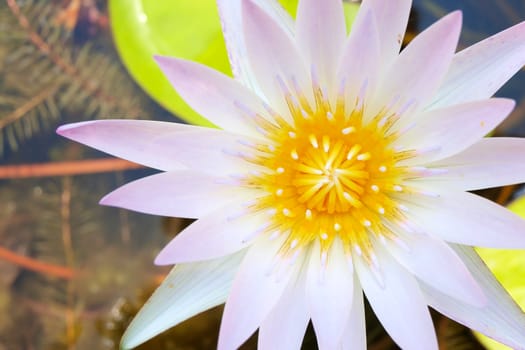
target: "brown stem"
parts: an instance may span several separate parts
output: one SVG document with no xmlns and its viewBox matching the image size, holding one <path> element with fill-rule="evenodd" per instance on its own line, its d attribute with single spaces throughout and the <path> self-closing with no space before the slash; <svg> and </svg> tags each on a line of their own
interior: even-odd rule
<svg viewBox="0 0 525 350">
<path fill-rule="evenodd" d="M 42 273 L 49 276 L 56 277 L 68 280 L 73 278 L 76 274 L 74 270 L 70 268 L 52 264 L 43 262 L 26 256 L 20 255 L 5 248 L 0 245 L 0 259 L 10 262 L 23 268 L 29 270 L 37 272 Z"/>
<path fill-rule="evenodd" d="M 0 166 L 0 179 L 26 178 L 33 177 L 65 176 L 119 171 L 142 168 L 144 166 L 124 160 L 113 158 L 104 158 L 102 159 L 57 162 L 38 164 L 30 164 L 12 165 Z"/>
</svg>

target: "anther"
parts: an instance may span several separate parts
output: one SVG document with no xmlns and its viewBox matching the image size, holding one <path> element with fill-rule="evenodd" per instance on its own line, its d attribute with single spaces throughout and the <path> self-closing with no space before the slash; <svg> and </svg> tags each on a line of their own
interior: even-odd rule
<svg viewBox="0 0 525 350">
<path fill-rule="evenodd" d="M 275 194 L 280 197 L 281 196 L 283 195 L 284 191 L 282 188 L 280 188 L 276 190 Z"/>
<path fill-rule="evenodd" d="M 283 215 L 287 217 L 292 217 L 293 215 L 291 211 L 287 208 L 284 208 L 282 211 Z"/>
<path fill-rule="evenodd" d="M 347 160 L 349 160 L 353 159 L 356 155 L 361 149 L 362 148 L 361 145 L 357 144 L 353 146 L 352 147 L 348 153 L 347 158 Z"/>
<path fill-rule="evenodd" d="M 342 134 L 347 135 L 348 135 L 356 131 L 356 128 L 354 127 L 347 127 L 341 130 Z"/>
<path fill-rule="evenodd" d="M 290 248 L 293 249 L 298 245 L 298 239 L 294 239 L 290 244 Z"/>
<path fill-rule="evenodd" d="M 363 225 L 366 227 L 370 227 L 372 223 L 368 220 L 366 218 L 363 222 Z"/>
<path fill-rule="evenodd" d="M 393 187 L 394 191 L 398 192 L 402 192 L 403 191 L 403 187 L 399 185 L 394 185 Z"/>
<path fill-rule="evenodd" d="M 324 233 L 321 233 L 320 237 L 322 237 L 320 238 L 324 240 L 328 239 L 328 234 L 326 232 L 322 232 Z"/>
<path fill-rule="evenodd" d="M 409 212 L 409 211 L 408 207 L 402 204 L 399 204 L 398 207 L 401 211 L 405 212 Z"/>
<path fill-rule="evenodd" d="M 361 207 L 362 205 L 362 204 L 359 200 L 352 196 L 347 192 L 343 192 L 343 197 L 353 206 L 357 208 Z"/>
<path fill-rule="evenodd" d="M 370 187 L 373 192 L 378 193 L 380 189 L 379 190 L 379 186 L 378 186 L 374 184 L 375 185 L 371 185 Z"/>
<path fill-rule="evenodd" d="M 303 109 L 301 109 L 300 112 L 303 118 L 306 119 L 310 119 L 310 115 Z"/>
<path fill-rule="evenodd" d="M 298 160 L 299 158 L 299 156 L 296 149 L 293 149 L 291 152 L 291 156 L 294 160 Z"/>
<path fill-rule="evenodd" d="M 330 111 L 329 110 L 326 114 L 327 119 L 331 121 L 334 120 L 334 116 L 332 112 Z"/>
<path fill-rule="evenodd" d="M 244 139 L 237 139 L 236 142 L 239 143 L 239 144 L 244 146 L 253 148 L 257 146 L 252 142 Z"/>
<path fill-rule="evenodd" d="M 326 135 L 322 137 L 323 149 L 326 154 L 329 151 L 330 147 L 330 140 L 328 136 Z"/>
<path fill-rule="evenodd" d="M 279 174 L 283 174 L 285 171 L 286 170 L 282 167 L 278 167 L 276 170 L 277 173 Z"/>
<path fill-rule="evenodd" d="M 381 215 L 385 214 L 385 209 L 383 207 L 379 207 L 378 210 L 378 211 Z"/>
<path fill-rule="evenodd" d="M 387 171 L 387 167 L 385 165 L 381 165 L 379 168 L 379 171 L 383 173 L 385 173 Z"/>
<path fill-rule="evenodd" d="M 323 251 L 321 255 L 321 264 L 324 268 L 326 266 L 327 258 L 327 252 L 325 251 Z"/>
<path fill-rule="evenodd" d="M 301 252 L 301 249 L 296 249 L 298 250 L 295 250 L 292 256 L 289 261 L 289 265 L 291 266 L 294 265 Z"/>
<path fill-rule="evenodd" d="M 319 145 L 316 137 L 314 134 L 310 134 L 309 136 L 309 140 L 312 146 L 316 149 L 318 149 Z"/>
<path fill-rule="evenodd" d="M 312 213 L 313 212 L 309 209 L 306 209 L 305 214 L 305 216 L 307 220 L 311 220 L 313 216 Z"/>
<path fill-rule="evenodd" d="M 295 139 L 297 136 L 298 135 L 294 132 L 293 131 L 289 131 L 288 134 L 290 138 Z"/>
<path fill-rule="evenodd" d="M 270 235 L 268 239 L 271 241 L 275 240 L 279 236 L 281 232 L 278 230 L 275 231 Z"/>
<path fill-rule="evenodd" d="M 357 156 L 357 160 L 360 161 L 365 161 L 370 159 L 371 158 L 371 154 L 368 152 L 360 154 Z"/>
<path fill-rule="evenodd" d="M 334 230 L 338 232 L 340 231 L 342 227 L 339 223 L 335 223 L 334 226 Z"/>
<path fill-rule="evenodd" d="M 278 211 L 277 210 L 276 208 L 271 208 L 267 210 L 266 213 L 271 216 L 272 216 L 276 215 Z"/>
<path fill-rule="evenodd" d="M 397 115 L 401 115 L 405 113 L 411 107 L 415 105 L 416 105 L 416 100 L 413 98 L 412 98 L 403 105 L 396 113 Z"/>
</svg>

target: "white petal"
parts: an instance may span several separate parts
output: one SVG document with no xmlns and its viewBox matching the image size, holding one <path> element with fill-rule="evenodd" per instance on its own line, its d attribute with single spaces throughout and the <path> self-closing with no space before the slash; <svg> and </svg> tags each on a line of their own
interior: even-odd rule
<svg viewBox="0 0 525 350">
<path fill-rule="evenodd" d="M 190 107 L 216 125 L 225 130 L 252 136 L 258 136 L 254 124 L 244 110 L 246 108 L 251 111 L 258 112 L 263 110 L 262 101 L 249 90 L 237 81 L 213 69 L 201 64 L 181 59 L 161 56 L 155 56 L 155 60 L 172 85 Z"/>
<path fill-rule="evenodd" d="M 381 56 L 384 67 L 388 67 L 398 54 L 403 41 L 404 36 L 409 17 L 412 1 L 410 0 L 400 0 L 396 1 L 388 0 L 364 0 L 362 7 L 369 6 L 373 12 L 378 26 L 381 49 Z"/>
<path fill-rule="evenodd" d="M 486 247 L 516 249 L 525 248 L 525 220 L 501 206 L 479 196 L 466 192 L 443 192 L 436 198 L 412 196 L 416 204 L 409 207 L 409 211 L 406 215 L 426 233 L 444 240 L 451 242 L 475 246 Z"/>
<path fill-rule="evenodd" d="M 445 158 L 464 150 L 482 138 L 495 128 L 511 112 L 515 105 L 514 100 L 499 98 L 495 98 L 487 100 L 477 101 L 429 111 L 417 116 L 416 126 L 400 137 L 398 142 L 407 148 L 422 149 L 440 148 L 438 152 L 432 152 L 422 157 L 427 161 Z M 422 161 L 421 156 L 413 161 Z"/>
<path fill-rule="evenodd" d="M 455 55 L 445 80 L 434 99 L 432 108 L 439 108 L 465 102 L 489 98 L 508 80 L 525 65 L 525 21 L 517 25 L 499 33 L 464 50 Z"/>
<path fill-rule="evenodd" d="M 225 301 L 230 289 L 236 271 L 244 255 L 244 251 L 227 257 L 207 262 L 177 265 L 171 272 L 135 317 L 127 329 L 121 341 L 121 348 L 126 349 L 133 348 L 162 332 L 201 312 L 220 304 Z"/>
<path fill-rule="evenodd" d="M 212 176 L 185 170 L 180 171 L 161 173 L 140 179 L 127 184 L 108 194 L 101 200 L 100 204 L 118 207 L 150 214 L 173 217 L 198 218 L 219 208 L 239 197 L 232 194 L 232 188 L 218 183 L 218 179 Z"/>
<path fill-rule="evenodd" d="M 406 104 L 415 103 L 419 104 L 426 103 L 438 87 L 453 57 L 458 40 L 461 27 L 461 12 L 456 11 L 439 20 L 416 37 L 401 53 L 384 75 L 376 98 L 382 105 L 377 104 L 376 108 L 381 109 L 400 99 L 398 109 L 405 109 Z"/>
<path fill-rule="evenodd" d="M 242 25 L 242 13 L 241 8 L 243 0 L 218 0 L 217 3 L 222 24 L 223 35 L 224 35 L 231 67 L 235 78 L 253 91 L 258 92 L 259 90 L 258 84 L 247 59 L 247 53 L 243 28 Z M 290 16 L 276 0 L 255 0 L 257 4 L 267 12 L 283 29 L 291 38 L 293 35 L 293 22 Z"/>
<path fill-rule="evenodd" d="M 243 15 L 243 25 L 246 41 L 248 55 L 251 65 L 263 92 L 271 106 L 279 112 L 283 113 L 287 109 L 283 91 L 278 81 L 279 76 L 286 84 L 295 79 L 300 87 L 305 87 L 306 71 L 304 67 L 303 61 L 294 43 L 290 38 L 276 22 L 258 6 L 251 0 L 247 0 L 242 3 Z"/>
<path fill-rule="evenodd" d="M 249 164 L 233 153 L 248 150 L 240 144 L 252 141 L 245 137 L 210 128 L 205 128 L 174 123 L 130 120 L 101 120 L 64 125 L 57 130 L 60 135 L 121 158 L 165 171 L 179 170 L 187 167 L 193 170 L 214 175 L 236 173 L 241 168 L 245 168 Z"/>
<path fill-rule="evenodd" d="M 442 183 L 449 187 L 467 191 L 519 183 L 525 182 L 525 139 L 519 138 L 492 138 L 486 138 L 481 140 L 462 152 L 451 157 L 443 159 L 429 165 L 428 166 L 442 168 L 447 171 L 443 174 L 427 180 L 437 183 Z"/>
<path fill-rule="evenodd" d="M 525 314 L 500 284 L 472 248 L 456 245 L 453 247 L 475 277 L 487 296 L 488 304 L 482 308 L 463 303 L 440 292 L 422 283 L 422 288 L 429 304 L 439 312 L 463 324 L 515 349 L 525 349 Z"/>
<path fill-rule="evenodd" d="M 349 320 L 343 335 L 341 343 L 341 350 L 366 350 L 367 346 L 366 334 L 365 313 L 363 297 L 363 292 L 356 274 L 354 277 L 354 290 L 352 298 L 353 302 Z"/>
<path fill-rule="evenodd" d="M 359 96 L 360 90 L 366 85 L 369 92 L 377 83 L 377 76 L 379 73 L 381 59 L 380 52 L 380 48 L 379 35 L 376 22 L 374 17 L 372 11 L 365 11 L 366 4 L 370 4 L 370 1 L 365 1 L 362 6 L 353 25 L 352 30 L 344 48 L 344 51 L 338 72 L 338 76 L 341 82 L 345 84 L 345 93 L 347 100 L 353 102 L 358 97 L 363 100 L 367 96 Z"/>
<path fill-rule="evenodd" d="M 335 82 L 337 65 L 340 59 L 346 36 L 346 27 L 342 0 L 300 0 L 298 6 L 296 20 L 296 38 L 298 47 L 307 67 L 313 67 L 318 75 L 320 86 L 332 88 Z"/>
<path fill-rule="evenodd" d="M 274 308 L 261 324 L 258 335 L 258 350 L 283 350 L 300 349 L 303 339 L 310 317 L 308 313 L 308 306 L 306 298 L 306 274 L 302 271 L 298 273 L 297 280 L 290 283 Z"/>
<path fill-rule="evenodd" d="M 406 249 L 392 242 L 388 242 L 388 251 L 395 257 L 398 262 L 419 278 L 434 288 L 448 295 L 470 304 L 478 306 L 483 306 L 487 302 L 486 297 L 483 292 L 462 261 L 448 245 L 442 241 L 428 236 L 416 234 L 405 234 L 400 238 L 406 246 Z"/>
<path fill-rule="evenodd" d="M 219 335 L 218 350 L 236 349 L 258 328 L 276 304 L 283 293 L 289 281 L 294 279 L 297 269 L 297 265 L 278 278 L 276 272 L 271 273 L 272 263 L 283 241 L 282 239 L 270 241 L 265 235 L 252 245 L 241 265 L 237 274 L 225 307 Z"/>
<path fill-rule="evenodd" d="M 350 264 L 346 257 L 340 239 L 335 239 L 326 257 L 321 256 L 320 246 L 317 240 L 310 254 L 310 260 L 308 268 L 307 287 L 307 296 L 313 325 L 317 338 L 320 349 L 334 349 L 340 344 L 343 333 L 348 322 L 352 304 L 353 284 L 353 269 L 349 269 Z"/>
<path fill-rule="evenodd" d="M 253 214 L 236 217 L 245 210 L 245 206 L 239 203 L 233 203 L 208 214 L 191 224 L 170 241 L 162 250 L 156 258 L 155 263 L 159 265 L 166 265 L 212 259 L 233 253 L 244 248 L 250 244 L 255 232 L 259 231 L 265 225 L 264 216 Z"/>
<path fill-rule="evenodd" d="M 417 281 L 410 273 L 403 268 L 382 248 L 378 245 L 375 250 L 383 282 L 382 287 L 373 275 L 368 265 L 359 258 L 354 258 L 354 265 L 358 273 L 361 284 L 373 310 L 384 327 L 398 346 L 405 350 L 438 349 L 437 342 L 430 314 Z"/>
</svg>

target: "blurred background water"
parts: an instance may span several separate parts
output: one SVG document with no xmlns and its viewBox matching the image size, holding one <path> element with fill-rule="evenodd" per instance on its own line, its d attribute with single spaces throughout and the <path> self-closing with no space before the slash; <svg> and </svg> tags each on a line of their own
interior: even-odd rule
<svg viewBox="0 0 525 350">
<path fill-rule="evenodd" d="M 23 349 L 117 349 L 120 336 L 133 315 L 168 271 L 153 265 L 153 258 L 162 246 L 189 222 L 180 219 L 155 217 L 97 205 L 98 200 L 111 190 L 125 183 L 154 172 L 113 158 L 56 136 L 54 130 L 63 123 L 111 117 L 177 121 L 176 117 L 147 96 L 128 74 L 114 47 L 107 0 L 0 0 L 0 350 Z M 525 19 L 525 2 L 521 0 L 415 0 L 407 40 L 445 14 L 456 9 L 463 9 L 464 25 L 460 49 Z M 144 345 L 140 349 L 211 349 L 215 345 L 222 309 L 216 308 L 184 323 Z M 522 71 L 497 94 L 517 100 L 517 109 L 494 133 L 499 136 L 525 136 L 525 75 Z M 442 349 L 479 349 L 483 348 L 468 330 L 438 314 L 433 314 Z M 370 311 L 367 317 L 369 349 L 396 349 L 395 345 L 384 332 Z M 521 189 L 514 187 L 486 191 L 481 193 L 505 205 Z M 303 344 L 305 349 L 316 349 L 315 336 L 310 328 Z M 254 350 L 256 342 L 254 337 L 242 348 Z"/>
</svg>

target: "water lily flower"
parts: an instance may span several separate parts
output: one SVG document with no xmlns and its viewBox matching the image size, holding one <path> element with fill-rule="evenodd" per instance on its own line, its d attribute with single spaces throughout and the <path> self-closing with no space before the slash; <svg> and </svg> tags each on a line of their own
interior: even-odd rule
<svg viewBox="0 0 525 350">
<path fill-rule="evenodd" d="M 161 122 L 118 120 L 93 121 L 61 126 L 57 133 L 106 152 L 163 171 L 121 187 L 103 198 L 100 203 L 153 214 L 198 219 L 170 242 L 158 255 L 156 264 L 178 264 L 133 321 L 121 342 L 128 349 L 204 310 L 225 303 L 218 344 L 218 349 L 236 349 L 257 330 L 260 349 L 299 349 L 307 325 L 311 319 L 320 349 L 366 349 L 363 292 L 387 332 L 402 349 L 438 349 L 437 341 L 428 306 L 513 348 L 525 349 L 525 316 L 474 252 L 472 246 L 525 249 L 525 222 L 508 210 L 467 191 L 525 181 L 525 140 L 513 138 L 484 138 L 514 107 L 513 100 L 490 97 L 525 64 L 525 22 L 455 54 L 461 26 L 461 12 L 454 12 L 434 23 L 400 51 L 411 5 L 411 0 L 364 0 L 348 36 L 340 0 L 300 0 L 295 23 L 274 0 L 218 0 L 234 75 L 233 79 L 202 65 L 176 58 L 156 57 L 158 64 L 178 92 L 192 108 L 217 125 L 216 129 Z"/>
</svg>

